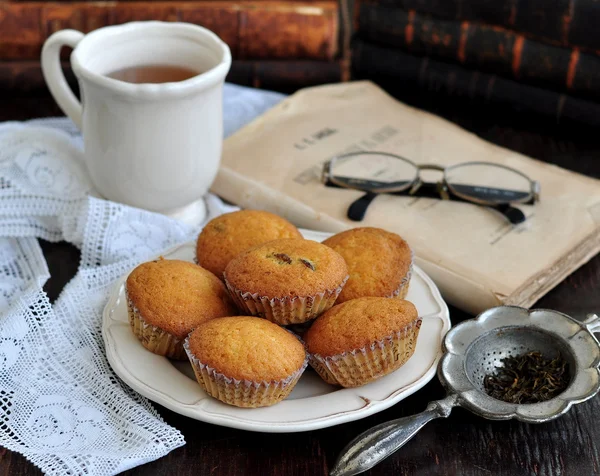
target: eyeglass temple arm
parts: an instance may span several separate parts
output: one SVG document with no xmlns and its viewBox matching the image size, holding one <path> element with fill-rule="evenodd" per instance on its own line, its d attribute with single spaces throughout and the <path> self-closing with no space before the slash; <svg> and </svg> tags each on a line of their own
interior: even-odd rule
<svg viewBox="0 0 600 476">
<path fill-rule="evenodd" d="M 347 216 L 350 220 L 357 221 L 362 221 L 371 202 L 377 197 L 378 193 L 372 192 L 366 192 L 365 194 L 353 202 L 349 207 L 347 212 Z M 431 183 L 419 182 L 417 189 L 413 189 L 414 195 L 415 197 L 432 198 L 440 199 L 437 184 Z M 391 194 L 402 195 L 411 195 L 407 189 L 406 191 L 393 193 Z M 337 186 L 334 183 L 333 186 Z"/>
<path fill-rule="evenodd" d="M 503 215 L 514 225 L 522 223 L 526 221 L 526 217 L 522 210 L 519 209 L 508 204 L 501 204 L 503 205 L 491 206 L 488 207 L 496 210 Z"/>
<path fill-rule="evenodd" d="M 376 198 L 378 194 L 372 192 L 368 192 L 356 200 L 350 205 L 347 212 L 347 216 L 350 220 L 355 221 L 362 221 L 371 202 Z"/>
<path fill-rule="evenodd" d="M 353 202 L 349 207 L 347 212 L 347 216 L 350 220 L 357 221 L 363 221 L 369 206 L 378 194 L 373 192 L 366 192 L 365 194 Z M 514 207 L 509 204 L 503 204 L 499 205 L 490 205 L 488 207 L 496 210 L 507 218 L 511 224 L 520 224 L 526 220 L 525 214 L 519 209 Z M 434 184 L 422 184 L 426 187 L 421 186 L 417 195 L 420 197 L 440 198 L 437 190 L 433 192 L 431 185 L 435 188 Z M 450 195 L 448 199 L 455 201 L 470 202 L 459 197 Z"/>
</svg>

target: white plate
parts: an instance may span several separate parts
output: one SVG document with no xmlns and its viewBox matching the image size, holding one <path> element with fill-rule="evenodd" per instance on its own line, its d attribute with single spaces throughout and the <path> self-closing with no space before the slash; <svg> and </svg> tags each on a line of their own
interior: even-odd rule
<svg viewBox="0 0 600 476">
<path fill-rule="evenodd" d="M 149 399 L 175 412 L 209 423 L 247 430 L 266 432 L 299 432 L 327 427 L 362 418 L 390 407 L 424 386 L 435 375 L 437 364 L 441 356 L 441 341 L 450 327 L 449 312 L 435 285 L 423 271 L 415 265 L 407 299 L 414 303 L 423 319 L 415 352 L 411 359 L 398 370 L 370 384 L 356 388 L 342 389 L 326 384 L 313 371 L 307 370 L 287 399 L 273 406 L 255 409 L 245 409 L 227 405 L 207 395 L 196 381 L 189 362 L 175 362 L 147 351 L 130 330 L 124 296 L 125 275 L 115 284 L 104 311 L 102 329 L 108 361 L 118 376 L 133 389 Z M 191 242 L 163 254 L 165 258 L 193 261 L 196 244 Z M 302 230 L 304 237 L 317 241 L 325 240 L 331 234 Z"/>
</svg>

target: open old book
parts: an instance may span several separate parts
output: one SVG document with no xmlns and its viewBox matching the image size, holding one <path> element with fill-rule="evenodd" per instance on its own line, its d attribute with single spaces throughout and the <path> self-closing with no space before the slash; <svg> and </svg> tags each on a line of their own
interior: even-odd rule
<svg viewBox="0 0 600 476">
<path fill-rule="evenodd" d="M 226 199 L 245 208 L 264 209 L 282 215 L 300 227 L 335 232 L 358 226 L 376 226 L 398 233 L 406 239 L 415 252 L 417 262 L 434 280 L 449 303 L 474 314 L 500 304 L 529 306 L 600 250 L 600 181 L 570 172 L 491 144 L 447 121 L 396 101 L 372 83 L 362 81 L 305 89 L 286 99 L 225 141 L 221 168 L 212 190 Z M 362 222 L 352 222 L 346 216 L 348 205 L 363 194 L 359 191 L 326 187 L 319 181 L 323 163 L 335 155 L 354 150 L 373 150 L 397 153 L 417 163 L 453 164 L 470 161 L 495 162 L 513 167 L 541 183 L 541 201 L 532 206 L 519 206 L 529 218 L 520 225 L 512 225 L 489 209 L 467 203 L 389 195 L 378 197 Z"/>
</svg>

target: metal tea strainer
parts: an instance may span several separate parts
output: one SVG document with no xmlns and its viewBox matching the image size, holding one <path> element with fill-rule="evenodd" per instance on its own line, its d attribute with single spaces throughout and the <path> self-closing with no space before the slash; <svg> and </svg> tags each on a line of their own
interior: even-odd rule
<svg viewBox="0 0 600 476">
<path fill-rule="evenodd" d="M 600 317 L 590 314 L 584 322 L 580 322 L 564 314 L 550 310 L 532 310 L 511 306 L 502 306 L 487 310 L 474 319 L 465 321 L 451 329 L 445 337 L 443 346 L 445 352 L 438 366 L 438 377 L 448 393 L 446 398 L 429 403 L 424 412 L 378 425 L 361 434 L 343 449 L 329 476 L 353 476 L 371 468 L 400 448 L 416 434 L 425 424 L 433 419 L 448 416 L 454 406 L 461 406 L 485 418 L 495 420 L 515 419 L 530 423 L 546 422 L 566 413 L 572 405 L 592 398 L 600 390 L 600 344 L 593 334 L 600 331 Z M 520 404 L 507 403 L 489 396 L 484 390 L 484 376 L 503 366 L 502 359 L 537 350 L 547 359 L 553 359 L 561 355 L 568 363 L 570 382 L 564 391 L 553 398 L 540 403 Z"/>
</svg>

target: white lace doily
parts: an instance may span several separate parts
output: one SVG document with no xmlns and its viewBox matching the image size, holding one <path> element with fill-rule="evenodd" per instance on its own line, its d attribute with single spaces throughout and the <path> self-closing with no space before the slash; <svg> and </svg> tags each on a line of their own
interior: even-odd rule
<svg viewBox="0 0 600 476">
<path fill-rule="evenodd" d="M 112 282 L 138 263 L 174 245 L 194 238 L 199 230 L 157 214 L 98 199 L 86 174 L 80 133 L 68 119 L 59 118 L 0 124 L 0 445 L 12 451 L 17 451 L 47 474 L 96 475 L 114 474 L 161 457 L 185 443 L 181 433 L 164 422 L 148 401 L 125 386 L 110 369 L 105 356 L 100 329 L 102 311 Z M 55 303 L 51 305 L 42 288 L 49 277 L 49 273 L 37 237 L 52 241 L 67 240 L 82 250 L 78 273 L 67 285 Z M 225 135 L 230 134 L 283 98 L 279 95 L 226 84 L 224 92 Z M 210 194 L 206 198 L 209 218 L 232 209 Z"/>
</svg>

